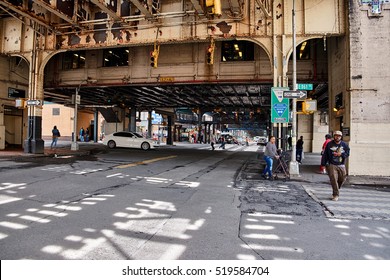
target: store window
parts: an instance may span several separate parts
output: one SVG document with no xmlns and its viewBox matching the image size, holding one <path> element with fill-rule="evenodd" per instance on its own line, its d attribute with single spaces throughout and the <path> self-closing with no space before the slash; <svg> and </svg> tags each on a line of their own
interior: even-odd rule
<svg viewBox="0 0 390 280">
<path fill-rule="evenodd" d="M 129 49 L 127 48 L 117 48 L 113 49 L 108 49 L 103 51 L 103 65 L 104 67 L 123 66 L 127 66 L 128 64 Z"/>
<path fill-rule="evenodd" d="M 86 56 L 85 51 L 79 51 L 75 52 L 67 52 L 63 54 L 63 68 L 64 70 L 71 69 L 75 69 L 84 68 L 85 66 L 85 58 Z"/>
<path fill-rule="evenodd" d="M 226 42 L 222 42 L 221 55 L 221 61 L 225 62 L 226 61 L 253 61 L 254 59 L 254 43 L 245 41 L 224 41 Z"/>
</svg>

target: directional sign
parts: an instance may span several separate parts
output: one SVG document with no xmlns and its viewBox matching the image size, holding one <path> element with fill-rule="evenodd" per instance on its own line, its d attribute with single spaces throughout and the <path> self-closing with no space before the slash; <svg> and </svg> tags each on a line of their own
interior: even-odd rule
<svg viewBox="0 0 390 280">
<path fill-rule="evenodd" d="M 271 89 L 271 122 L 274 123 L 288 123 L 289 121 L 289 99 L 283 98 L 283 92 L 289 89 L 285 87 L 283 88 L 274 87 L 272 88 Z"/>
<path fill-rule="evenodd" d="M 27 100 L 26 103 L 28 106 L 38 106 L 43 105 L 43 101 L 41 100 Z"/>
<path fill-rule="evenodd" d="M 283 93 L 283 97 L 286 98 L 298 98 L 300 99 L 308 97 L 307 96 L 307 92 L 305 91 L 297 90 L 295 91 L 284 91 Z"/>
</svg>

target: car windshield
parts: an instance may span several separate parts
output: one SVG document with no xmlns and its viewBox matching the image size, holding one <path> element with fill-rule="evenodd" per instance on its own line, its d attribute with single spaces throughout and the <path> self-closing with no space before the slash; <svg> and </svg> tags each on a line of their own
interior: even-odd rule
<svg viewBox="0 0 390 280">
<path fill-rule="evenodd" d="M 136 132 L 132 132 L 135 136 L 139 138 L 143 138 L 143 136 Z"/>
</svg>

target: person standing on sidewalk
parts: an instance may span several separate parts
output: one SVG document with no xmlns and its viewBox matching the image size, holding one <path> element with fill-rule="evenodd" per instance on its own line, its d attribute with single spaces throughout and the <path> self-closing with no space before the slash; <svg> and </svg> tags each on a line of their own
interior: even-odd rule
<svg viewBox="0 0 390 280">
<path fill-rule="evenodd" d="M 54 147 L 52 146 L 56 147 L 57 145 L 58 137 L 60 137 L 60 133 L 58 129 L 57 130 L 57 126 L 54 126 L 52 130 L 52 138 L 51 149 Z"/>
<path fill-rule="evenodd" d="M 326 147 L 321 161 L 321 165 L 327 166 L 327 170 L 330 181 L 333 191 L 331 200 L 337 201 L 339 197 L 339 190 L 345 182 L 347 176 L 345 164 L 345 160 L 349 157 L 350 153 L 350 148 L 345 142 L 341 140 L 342 136 L 342 131 L 335 131 L 333 134 L 334 139 L 328 143 Z"/>
<path fill-rule="evenodd" d="M 322 158 L 324 156 L 324 152 L 327 145 L 332 139 L 332 136 L 330 134 L 326 134 L 325 137 L 325 142 L 323 144 L 321 154 L 322 157 L 321 157 L 321 161 L 322 163 Z M 326 167 L 325 166 L 321 164 L 320 169 L 320 173 L 323 174 L 327 174 L 326 169 Z"/>
<path fill-rule="evenodd" d="M 264 170 L 263 169 L 262 177 L 265 179 L 267 179 L 267 172 L 268 174 L 268 179 L 272 181 L 273 179 L 272 173 L 273 159 L 274 158 L 278 159 L 279 157 L 277 153 L 277 149 L 275 144 L 276 138 L 275 140 L 275 136 L 271 136 L 270 139 L 265 148 L 264 155 L 264 159 L 266 162 L 266 166 Z"/>
<path fill-rule="evenodd" d="M 296 146 L 296 160 L 300 165 L 302 162 L 303 146 L 304 142 L 303 140 L 303 136 L 300 136 L 300 139 L 297 141 Z"/>
</svg>

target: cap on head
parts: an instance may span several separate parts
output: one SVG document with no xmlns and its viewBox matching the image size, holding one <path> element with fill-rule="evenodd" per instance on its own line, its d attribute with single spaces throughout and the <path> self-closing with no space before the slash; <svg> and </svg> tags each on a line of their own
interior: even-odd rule
<svg viewBox="0 0 390 280">
<path fill-rule="evenodd" d="M 342 132 L 340 131 L 334 131 L 333 135 L 335 136 L 336 135 L 342 136 Z"/>
</svg>

